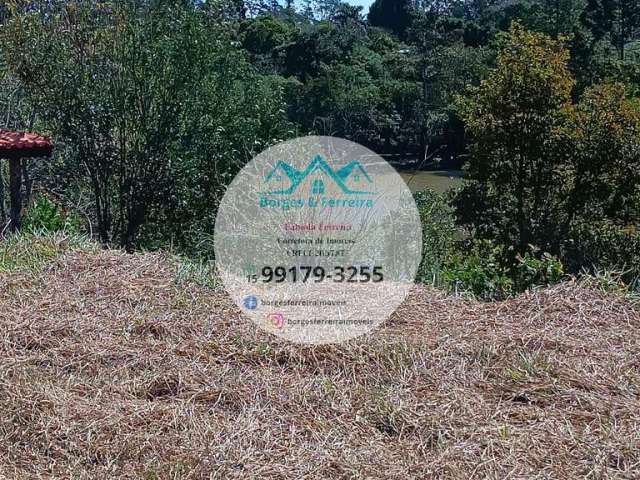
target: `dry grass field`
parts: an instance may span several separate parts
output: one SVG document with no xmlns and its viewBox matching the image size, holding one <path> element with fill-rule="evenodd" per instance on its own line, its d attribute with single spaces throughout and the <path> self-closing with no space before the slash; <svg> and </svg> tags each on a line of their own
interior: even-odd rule
<svg viewBox="0 0 640 480">
<path fill-rule="evenodd" d="M 66 246 L 65 240 L 49 240 L 31 246 L 49 259 L 41 264 L 15 261 L 26 253 L 18 248 L 2 252 L 0 280 L 0 478 L 149 479 L 407 479 L 640 478 L 640 306 L 636 300 L 569 282 L 504 302 L 489 304 L 449 297 L 421 286 L 383 329 L 368 337 L 341 346 L 307 347 L 284 343 L 254 330 L 222 292 L 177 279 L 177 262 L 165 254 L 127 254 Z"/>
</svg>

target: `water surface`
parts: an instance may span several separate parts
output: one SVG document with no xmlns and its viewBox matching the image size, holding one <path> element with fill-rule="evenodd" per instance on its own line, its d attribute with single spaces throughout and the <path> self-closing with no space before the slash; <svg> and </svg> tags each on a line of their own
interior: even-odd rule
<svg viewBox="0 0 640 480">
<path fill-rule="evenodd" d="M 430 188 L 439 193 L 443 193 L 456 186 L 462 182 L 462 171 L 458 170 L 439 170 L 437 171 L 408 171 L 400 172 L 401 177 L 405 180 L 412 192 L 420 191 L 426 188 Z"/>
</svg>

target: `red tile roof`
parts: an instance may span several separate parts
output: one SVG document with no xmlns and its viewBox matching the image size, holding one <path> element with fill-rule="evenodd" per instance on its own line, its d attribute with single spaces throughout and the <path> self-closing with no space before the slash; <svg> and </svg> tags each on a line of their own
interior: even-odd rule
<svg viewBox="0 0 640 480">
<path fill-rule="evenodd" d="M 47 156 L 52 152 L 53 144 L 49 138 L 32 133 L 22 132 L 17 132 L 0 129 L 0 158 L 8 156 L 34 157 L 37 156 Z"/>
</svg>

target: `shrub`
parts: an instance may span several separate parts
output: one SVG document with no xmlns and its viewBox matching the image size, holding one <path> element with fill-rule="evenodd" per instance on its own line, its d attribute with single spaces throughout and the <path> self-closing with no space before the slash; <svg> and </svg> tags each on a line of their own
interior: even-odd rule
<svg viewBox="0 0 640 480">
<path fill-rule="evenodd" d="M 564 277 L 564 269 L 560 259 L 533 246 L 529 246 L 529 250 L 523 255 L 512 257 L 513 249 L 498 245 L 486 240 L 474 240 L 454 254 L 449 257 L 443 268 L 442 275 L 443 284 L 450 290 L 469 293 L 481 299 L 490 301 L 506 299 L 514 294 L 522 292 L 537 286 L 545 286 L 559 282 Z"/>
<path fill-rule="evenodd" d="M 44 195 L 37 197 L 32 206 L 28 209 L 23 222 L 23 229 L 32 233 L 46 233 L 61 232 L 76 233 L 81 230 L 81 219 L 75 214 L 65 209 L 61 206 Z"/>
<path fill-rule="evenodd" d="M 459 220 L 473 229 L 476 234 L 516 248 L 523 255 L 529 244 L 534 243 L 547 250 L 553 243 L 561 216 L 562 192 L 565 182 L 567 156 L 557 148 L 559 135 L 566 120 L 566 110 L 571 104 L 571 94 L 574 83 L 568 68 L 569 53 L 561 43 L 542 34 L 528 31 L 515 22 L 509 32 L 503 36 L 496 67 L 485 81 L 470 91 L 470 96 L 458 101 L 458 112 L 465 123 L 470 142 L 465 184 L 456 201 Z"/>
<path fill-rule="evenodd" d="M 558 282 L 564 277 L 564 270 L 562 262 L 556 257 L 546 252 L 542 252 L 536 247 L 530 246 L 530 250 L 523 255 L 516 258 L 517 262 L 514 271 L 517 291 L 524 291 L 535 286 L 543 286 L 553 284 Z"/>
<path fill-rule="evenodd" d="M 440 282 L 440 274 L 444 264 L 454 249 L 457 232 L 453 211 L 445 196 L 429 189 L 414 194 L 414 196 L 420 215 L 422 226 L 423 254 L 417 277 L 419 281 L 437 286 Z"/>
<path fill-rule="evenodd" d="M 463 239 L 461 230 L 456 227 L 453 207 L 449 203 L 447 196 L 427 189 L 414 195 L 422 223 L 423 255 L 417 277 L 420 282 L 458 292 L 465 292 L 485 300 L 500 300 L 533 287 L 557 283 L 564 275 L 563 265 L 558 258 L 530 245 L 522 256 L 514 250 L 488 240 Z"/>
<path fill-rule="evenodd" d="M 459 251 L 449 257 L 442 271 L 442 282 L 451 290 L 470 293 L 479 298 L 486 300 L 499 300 L 510 296 L 514 290 L 514 283 L 508 274 L 508 270 L 503 267 L 501 258 L 503 254 L 503 248 L 495 245 L 488 240 L 471 242 L 467 248 Z"/>
<path fill-rule="evenodd" d="M 580 268 L 585 272 L 596 275 L 604 271 L 615 271 L 619 273 L 619 279 L 636 290 L 640 285 L 640 233 L 635 226 L 621 226 L 609 221 L 574 223 L 572 230 L 571 239 L 565 243 L 563 255 L 572 262 L 570 268 L 575 269 Z"/>
</svg>

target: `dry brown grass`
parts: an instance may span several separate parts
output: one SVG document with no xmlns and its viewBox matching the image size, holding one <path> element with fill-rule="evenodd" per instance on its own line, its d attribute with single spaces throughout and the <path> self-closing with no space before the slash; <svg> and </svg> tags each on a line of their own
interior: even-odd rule
<svg viewBox="0 0 640 480">
<path fill-rule="evenodd" d="M 456 299 L 420 287 L 382 331 L 342 346 L 306 347 L 288 344 L 255 331 L 223 293 L 175 283 L 175 263 L 164 255 L 126 255 L 114 252 L 70 252 L 42 272 L 0 273 L 0 478 L 132 478 L 155 479 L 248 478 L 377 478 L 400 479 L 423 478 L 640 478 L 640 307 L 633 301 L 568 283 L 491 305 Z"/>
</svg>

